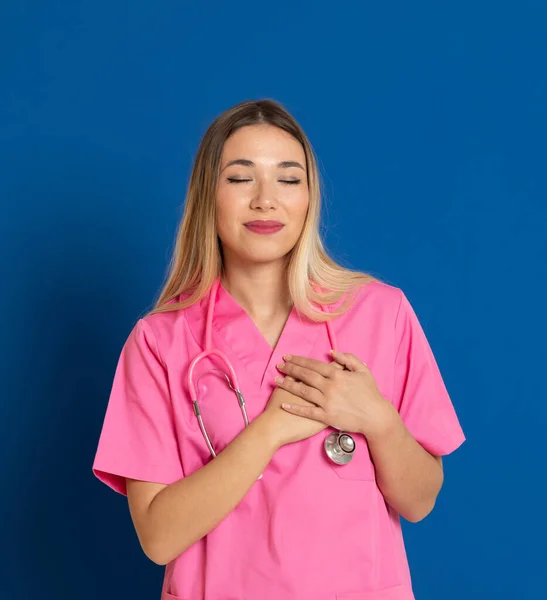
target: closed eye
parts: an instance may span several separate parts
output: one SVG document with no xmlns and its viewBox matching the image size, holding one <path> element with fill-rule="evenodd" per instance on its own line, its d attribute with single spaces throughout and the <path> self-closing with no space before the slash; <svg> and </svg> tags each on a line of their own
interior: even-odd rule
<svg viewBox="0 0 547 600">
<path fill-rule="evenodd" d="M 227 180 L 231 183 L 237 183 L 253 181 L 250 179 L 240 179 L 232 178 L 228 177 Z M 281 183 L 292 185 L 301 183 L 301 179 L 298 179 L 294 180 L 280 180 Z"/>
</svg>

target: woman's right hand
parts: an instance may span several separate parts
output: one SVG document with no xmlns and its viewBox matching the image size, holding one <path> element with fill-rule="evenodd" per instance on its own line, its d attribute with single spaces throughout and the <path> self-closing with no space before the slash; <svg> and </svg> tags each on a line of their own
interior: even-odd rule
<svg viewBox="0 0 547 600">
<path fill-rule="evenodd" d="M 281 406 L 282 403 L 299 404 L 305 406 L 316 406 L 316 405 L 281 388 L 276 388 L 271 395 L 267 405 L 264 411 L 259 417 L 266 422 L 279 447 L 286 444 L 302 440 L 310 437 L 326 429 L 327 425 L 321 422 L 287 412 Z"/>
</svg>

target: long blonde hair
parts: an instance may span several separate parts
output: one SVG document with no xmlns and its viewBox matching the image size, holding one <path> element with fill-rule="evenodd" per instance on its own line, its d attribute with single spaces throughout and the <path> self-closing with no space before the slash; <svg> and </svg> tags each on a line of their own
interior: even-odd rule
<svg viewBox="0 0 547 600">
<path fill-rule="evenodd" d="M 286 131 L 301 143 L 305 153 L 308 177 L 309 207 L 302 232 L 288 258 L 287 281 L 291 298 L 298 312 L 315 321 L 323 321 L 340 315 L 348 309 L 355 295 L 348 296 L 335 310 L 331 308 L 326 312 L 314 310 L 313 304 L 328 305 L 337 303 L 347 292 L 357 292 L 359 287 L 377 279 L 371 275 L 346 268 L 336 263 L 326 252 L 319 231 L 321 195 L 318 167 L 312 147 L 300 126 L 281 104 L 271 99 L 243 101 L 218 116 L 207 129 L 200 144 L 190 178 L 183 216 L 178 230 L 174 249 L 162 289 L 150 314 L 183 309 L 197 302 L 206 295 L 214 280 L 221 275 L 223 267 L 222 251 L 216 228 L 216 191 L 222 151 L 225 142 L 235 131 L 247 125 L 268 124 Z M 181 293 L 186 296 L 183 301 L 174 301 Z"/>
</svg>

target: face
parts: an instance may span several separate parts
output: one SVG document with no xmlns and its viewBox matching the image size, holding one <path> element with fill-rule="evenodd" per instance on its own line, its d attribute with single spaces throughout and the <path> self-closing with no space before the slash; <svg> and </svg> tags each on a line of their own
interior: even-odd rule
<svg viewBox="0 0 547 600">
<path fill-rule="evenodd" d="M 301 233 L 304 224 L 309 202 L 305 153 L 300 143 L 282 129 L 269 125 L 251 125 L 239 129 L 225 142 L 221 158 L 219 179 L 216 196 L 217 220 L 217 231 L 223 247 L 225 261 L 235 260 L 246 263 L 285 262 L 285 257 L 295 245 Z M 279 226 L 264 228 L 265 221 L 275 222 Z"/>
</svg>

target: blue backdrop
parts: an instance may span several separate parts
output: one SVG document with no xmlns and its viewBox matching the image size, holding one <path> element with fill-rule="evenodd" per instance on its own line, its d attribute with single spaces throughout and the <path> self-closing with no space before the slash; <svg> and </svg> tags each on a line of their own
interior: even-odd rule
<svg viewBox="0 0 547 600">
<path fill-rule="evenodd" d="M 219 113 L 243 99 L 269 97 L 281 101 L 303 125 L 318 155 L 325 182 L 325 233 L 327 245 L 343 264 L 370 272 L 403 289 L 414 306 L 429 339 L 468 440 L 445 460 L 445 483 L 433 513 L 420 523 L 403 525 L 417 600 L 545 598 L 545 421 L 547 212 L 546 165 L 547 68 L 546 7 L 545 2 L 344 2 L 301 1 L 289 4 L 247 2 L 121 2 L 61 1 L 3 3 L 0 12 L 0 126 L 1 394 L 2 526 L 0 600 L 158 598 L 163 571 L 142 554 L 125 501 L 93 478 L 91 466 L 118 355 L 134 321 L 151 306 L 167 266 L 195 151 L 206 128 Z"/>
</svg>

